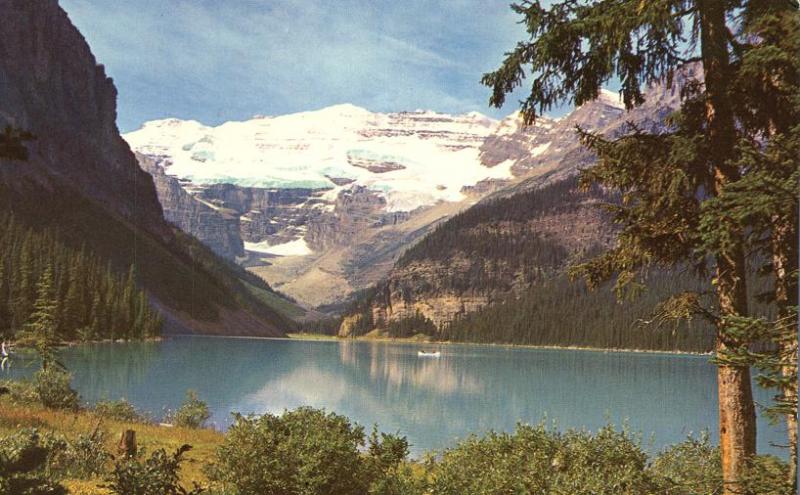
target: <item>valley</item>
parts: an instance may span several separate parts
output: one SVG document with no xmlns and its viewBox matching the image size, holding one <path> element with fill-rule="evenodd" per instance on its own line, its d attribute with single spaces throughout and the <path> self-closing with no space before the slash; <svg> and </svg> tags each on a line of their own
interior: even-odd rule
<svg viewBox="0 0 800 495">
<path fill-rule="evenodd" d="M 610 92 L 559 120 L 542 118 L 534 126 L 523 126 L 517 113 L 499 121 L 478 114 L 452 115 L 423 111 L 380 114 L 350 105 L 339 105 L 312 112 L 232 122 L 215 127 L 174 119 L 151 122 L 124 136 L 138 155 L 142 167 L 153 172 L 158 181 L 169 181 L 172 186 L 159 188 L 159 198 L 169 220 L 197 237 L 220 255 L 234 259 L 307 307 L 336 305 L 387 277 L 400 255 L 447 219 L 489 197 L 508 194 L 536 179 L 543 184 L 571 175 L 589 159 L 582 155 L 573 128 L 578 125 L 595 130 L 622 126 L 623 113 L 618 95 Z M 186 199 L 193 199 L 197 206 L 185 206 Z M 241 242 L 236 239 L 236 222 Z"/>
<path fill-rule="evenodd" d="M 797 493 L 798 221 L 800 182 L 800 20 L 797 1 L 601 0 L 526 2 L 506 7 L 483 1 L 186 2 L 51 0 L 0 0 L 0 495 L 263 495 L 708 494 L 786 495 Z"/>
</svg>

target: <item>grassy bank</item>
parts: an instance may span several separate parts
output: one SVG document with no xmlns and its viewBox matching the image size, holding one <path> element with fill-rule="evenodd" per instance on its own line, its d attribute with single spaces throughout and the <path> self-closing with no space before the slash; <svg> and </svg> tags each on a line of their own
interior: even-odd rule
<svg viewBox="0 0 800 495">
<path fill-rule="evenodd" d="M 421 463 L 409 459 L 408 441 L 399 435 L 368 431 L 341 415 L 303 407 L 277 415 L 267 414 L 258 418 L 239 417 L 226 435 L 212 430 L 160 426 L 138 421 L 119 420 L 90 410 L 52 410 L 33 403 L 12 402 L 13 393 L 0 395 L 0 450 L 13 456 L 13 439 L 34 428 L 43 439 L 50 433 L 72 445 L 99 429 L 106 433 L 101 444 L 91 448 L 115 454 L 119 471 L 118 441 L 123 430 L 135 429 L 140 452 L 146 457 L 160 448 L 171 454 L 185 444 L 193 446 L 181 461 L 176 480 L 188 490 L 196 483 L 209 488 L 208 495 L 256 495 L 272 493 L 320 495 L 331 493 L 346 495 L 456 495 L 498 493 L 569 493 L 577 495 L 600 493 L 625 493 L 631 495 L 687 495 L 695 493 L 721 493 L 719 451 L 705 439 L 689 439 L 651 456 L 642 448 L 640 435 L 608 425 L 592 433 L 582 430 L 560 431 L 542 424 L 537 426 L 519 425 L 513 433 L 494 433 L 468 437 Z M 48 459 L 46 473 L 74 494 L 158 495 L 184 492 L 157 489 L 112 491 L 104 487 L 116 461 L 109 458 L 98 476 L 71 476 L 57 460 Z M 773 456 L 757 457 L 745 482 L 751 495 L 789 495 L 786 464 Z M 162 464 L 128 472 L 128 479 L 163 480 L 170 470 Z M 64 493 L 39 490 L 31 493 Z M 0 469 L 0 483 L 7 473 Z M 0 460 L 6 468 L 15 464 Z M 40 445 L 53 445 L 44 440 Z"/>
<path fill-rule="evenodd" d="M 149 423 L 122 421 L 100 416 L 88 409 L 75 412 L 49 409 L 35 405 L 15 405 L 5 398 L 0 400 L 0 437 L 6 437 L 15 433 L 24 428 L 35 428 L 41 432 L 51 432 L 63 436 L 69 441 L 74 441 L 81 435 L 85 435 L 99 427 L 108 433 L 105 443 L 107 452 L 116 453 L 119 439 L 122 432 L 129 429 L 135 430 L 139 448 L 149 453 L 162 448 L 172 453 L 182 445 L 189 444 L 194 448 L 185 455 L 186 461 L 181 464 L 180 477 L 186 486 L 190 486 L 190 481 L 208 482 L 202 467 L 212 461 L 216 449 L 224 441 L 222 433 L 208 429 L 192 429 L 176 427 L 164 427 Z M 74 494 L 106 494 L 110 492 L 97 486 L 104 483 L 102 479 L 81 480 L 67 478 L 62 483 Z"/>
</svg>

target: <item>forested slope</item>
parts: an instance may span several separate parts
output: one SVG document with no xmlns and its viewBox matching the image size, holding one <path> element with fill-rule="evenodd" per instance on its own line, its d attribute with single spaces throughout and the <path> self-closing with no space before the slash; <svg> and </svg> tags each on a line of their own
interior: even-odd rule
<svg viewBox="0 0 800 495">
<path fill-rule="evenodd" d="M 294 327 L 292 320 L 262 303 L 258 293 L 271 291 L 263 281 L 217 256 L 165 221 L 151 177 L 139 168 L 138 163 L 116 127 L 116 88 L 102 66 L 98 65 L 86 41 L 55 0 L 0 0 L 4 21 L 0 25 L 0 127 L 9 129 L 1 136 L 0 157 L 0 219 L 14 218 L 15 230 L 27 232 L 67 258 L 84 251 L 88 263 L 106 267 L 81 281 L 84 291 L 95 290 L 87 285 L 100 276 L 115 280 L 125 279 L 134 265 L 136 287 L 145 291 L 149 303 L 163 315 L 167 331 L 246 335 L 279 336 Z M 68 263 L 53 263 L 54 280 L 67 280 Z M 26 250 L 13 256 L 47 258 L 56 253 Z M 3 275 L 3 284 L 16 284 L 19 266 Z M 117 331 L 112 327 L 98 330 L 100 337 Z M 18 331 L 21 318 L 18 314 L 12 326 Z M 15 134 L 26 139 L 13 143 Z"/>
<path fill-rule="evenodd" d="M 61 242 L 57 230 L 52 228 L 33 230 L 20 223 L 13 214 L 6 210 L 0 214 L 0 250 L 3 254 L 0 264 L 0 333 L 4 340 L 13 339 L 25 330 L 35 311 L 47 310 L 45 317 L 52 318 L 55 324 L 54 338 L 65 341 L 111 339 L 143 339 L 160 335 L 162 324 L 160 315 L 151 309 L 146 293 L 138 288 L 135 266 L 131 265 L 127 275 L 121 276 L 106 262 L 83 247 L 75 249 Z"/>
<path fill-rule="evenodd" d="M 441 340 L 472 342 L 660 350 L 707 351 L 712 344 L 710 327 L 699 321 L 674 327 L 646 325 L 658 303 L 669 295 L 683 290 L 702 289 L 700 278 L 688 271 L 651 273 L 648 291 L 635 300 L 618 302 L 608 286 L 590 292 L 583 283 L 569 281 L 565 273 L 569 265 L 609 245 L 615 230 L 601 204 L 616 202 L 618 198 L 598 188 L 581 191 L 574 176 L 538 188 L 480 203 L 447 221 L 402 256 L 386 281 L 356 297 L 338 330 L 347 335 L 363 334 L 377 328 L 391 335 L 404 337 L 423 332 Z M 329 324 L 327 328 L 331 331 L 338 326 Z"/>
</svg>

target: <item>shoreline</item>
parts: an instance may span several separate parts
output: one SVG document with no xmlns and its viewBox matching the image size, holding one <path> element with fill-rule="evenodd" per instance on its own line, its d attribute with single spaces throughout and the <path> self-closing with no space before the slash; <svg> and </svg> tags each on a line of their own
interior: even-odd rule
<svg viewBox="0 0 800 495">
<path fill-rule="evenodd" d="M 550 350 L 564 350 L 590 352 L 613 353 L 652 354 L 687 356 L 713 356 L 713 352 L 701 352 L 618 348 L 606 348 L 583 346 L 568 346 L 525 344 L 473 342 L 463 342 L 428 340 L 417 337 L 401 338 L 367 334 L 357 337 L 341 337 L 324 334 L 308 333 L 287 333 L 287 337 L 275 337 L 240 335 L 182 334 L 172 334 L 140 340 L 107 339 L 84 342 L 62 342 L 57 347 L 71 347 L 90 344 L 123 344 L 137 342 L 160 342 L 175 337 L 191 337 L 237 339 L 324 342 L 367 342 L 405 344 L 420 346 L 454 346 L 487 347 L 517 349 Z"/>
<path fill-rule="evenodd" d="M 663 354 L 672 355 L 701 356 L 713 356 L 712 352 L 671 351 L 663 350 L 632 349 L 620 348 L 602 348 L 583 346 L 553 346 L 529 344 L 495 343 L 467 342 L 439 341 L 433 340 L 427 341 L 414 338 L 398 338 L 383 336 L 371 336 L 367 335 L 353 338 L 342 338 L 330 336 L 328 340 L 341 341 L 351 340 L 356 341 L 412 344 L 422 346 L 428 345 L 479 346 L 528 349 L 545 350 L 562 350 L 583 351 L 607 353 Z M 296 336 L 287 339 L 302 340 L 327 340 L 325 334 L 315 338 L 304 338 L 303 334 L 290 334 Z"/>
<path fill-rule="evenodd" d="M 409 344 L 419 346 L 444 346 L 497 347 L 513 349 L 554 350 L 563 350 L 587 352 L 649 354 L 699 357 L 703 356 L 707 357 L 712 356 L 713 352 L 698 352 L 636 349 L 612 348 L 600 348 L 580 346 L 551 346 L 528 344 L 487 343 L 472 342 L 426 341 L 414 337 L 408 338 L 397 338 L 382 336 L 374 336 L 348 337 L 344 338 L 322 334 L 288 333 L 286 337 L 233 336 L 219 335 L 179 334 L 165 336 L 161 338 L 180 337 L 196 337 L 268 340 L 322 342 L 367 342 L 403 344 Z"/>
</svg>

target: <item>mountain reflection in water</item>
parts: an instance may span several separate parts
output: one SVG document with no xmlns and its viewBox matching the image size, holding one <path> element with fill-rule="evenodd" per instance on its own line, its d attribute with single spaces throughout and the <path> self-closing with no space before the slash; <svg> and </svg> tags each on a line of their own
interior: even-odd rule
<svg viewBox="0 0 800 495">
<path fill-rule="evenodd" d="M 196 337 L 177 337 L 154 343 L 100 344 L 71 347 L 62 351 L 62 359 L 74 375 L 74 384 L 86 401 L 124 398 L 158 418 L 181 403 L 187 389 L 193 389 L 211 406 L 213 426 L 224 430 L 232 421 L 231 413 L 276 413 L 303 405 L 322 407 L 348 417 L 369 429 L 375 423 L 383 430 L 408 436 L 414 455 L 452 445 L 456 440 L 491 429 L 512 430 L 517 422 L 537 423 L 547 418 L 561 428 L 576 427 L 594 430 L 610 422 L 619 425 L 626 421 L 633 430 L 643 432 L 647 449 L 655 450 L 707 429 L 715 439 L 717 417 L 715 369 L 704 356 L 594 352 L 566 350 L 543 350 L 486 346 L 450 345 L 437 347 L 443 353 L 439 359 L 418 358 L 418 345 L 379 342 L 274 340 Z M 782 453 L 768 443 L 783 441 L 781 427 L 759 421 L 759 446 L 762 452 Z M 4 376 L 31 375 L 37 367 L 16 364 Z M 770 393 L 756 387 L 757 401 L 767 403 Z"/>
</svg>

